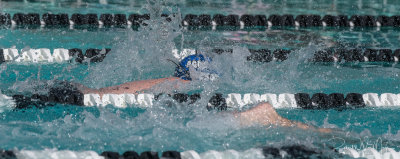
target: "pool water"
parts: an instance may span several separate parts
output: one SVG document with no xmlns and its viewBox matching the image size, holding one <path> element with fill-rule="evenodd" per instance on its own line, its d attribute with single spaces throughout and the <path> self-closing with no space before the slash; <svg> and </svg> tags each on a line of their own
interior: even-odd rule
<svg viewBox="0 0 400 159">
<path fill-rule="evenodd" d="M 66 80 L 82 83 L 93 88 L 99 88 L 131 81 L 167 77 L 174 74 L 174 64 L 166 59 L 174 59 L 172 49 L 194 48 L 213 58 L 215 65 L 223 74 L 219 80 L 211 82 L 195 81 L 175 91 L 185 93 L 199 93 L 206 97 L 216 93 L 277 93 L 296 93 L 300 92 L 313 93 L 399 93 L 400 73 L 399 65 L 391 63 L 312 63 L 308 61 L 316 50 L 327 48 L 380 48 L 397 49 L 400 37 L 400 29 L 391 27 L 387 28 L 273 28 L 261 30 L 241 30 L 237 31 L 221 30 L 190 30 L 179 27 L 181 18 L 173 18 L 171 23 L 157 17 L 150 20 L 148 25 L 135 30 L 123 28 L 78 29 L 60 28 L 21 29 L 0 29 L 0 48 L 81 48 L 108 48 L 112 49 L 103 62 L 86 64 L 56 64 L 4 63 L 0 65 L 0 90 L 5 94 L 24 92 L 40 92 L 45 90 L 35 87 L 36 83 L 49 80 Z M 291 120 L 295 120 L 319 127 L 336 129 L 338 132 L 327 134 L 293 128 L 257 126 L 239 127 L 235 122 L 222 117 L 219 112 L 205 110 L 208 101 L 204 99 L 193 104 L 178 103 L 167 97 L 162 97 L 150 108 L 144 109 L 133 106 L 123 109 L 108 106 L 103 108 L 62 105 L 40 109 L 36 108 L 17 110 L 3 109 L 0 113 L 0 149 L 35 150 L 51 149 L 84 151 L 91 150 L 100 153 L 104 151 L 114 151 L 122 153 L 128 150 L 162 152 L 167 150 L 204 152 L 210 150 L 223 151 L 229 149 L 240 151 L 272 145 L 277 146 L 298 144 L 322 150 L 329 150 L 333 148 L 353 147 L 359 149 L 370 147 L 377 149 L 388 147 L 400 152 L 400 107 L 369 107 L 360 109 L 340 110 L 327 110 L 277 109 L 278 114 Z M 395 15 L 400 2 L 390 0 L 380 1 L 349 1 L 343 0 L 325 1 L 255 1 L 195 1 L 191 0 L 173 1 L 29 1 L 0 1 L 0 11 L 11 14 L 19 12 L 51 13 L 145 13 L 156 14 L 160 12 L 184 14 L 194 13 L 221 14 L 296 14 Z M 288 60 L 282 62 L 258 63 L 245 60 L 250 53 L 246 48 L 294 49 Z M 224 48 L 233 49 L 233 53 L 217 55 L 210 52 L 215 48 Z M 0 106 L 7 107 L 3 102 Z"/>
</svg>

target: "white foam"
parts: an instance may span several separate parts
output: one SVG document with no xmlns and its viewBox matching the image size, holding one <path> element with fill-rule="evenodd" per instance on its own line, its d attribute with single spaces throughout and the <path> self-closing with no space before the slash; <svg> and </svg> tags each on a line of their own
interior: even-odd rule
<svg viewBox="0 0 400 159">
<path fill-rule="evenodd" d="M 13 98 L 0 93 L 0 113 L 3 112 L 5 111 L 3 110 L 12 109 L 14 108 L 16 104 L 15 101 L 12 99 Z"/>
<path fill-rule="evenodd" d="M 172 52 L 173 56 L 179 60 L 181 60 L 186 57 L 190 55 L 192 55 L 196 54 L 196 50 L 194 49 L 183 49 L 183 50 L 179 52 L 177 49 L 173 49 Z"/>
</svg>

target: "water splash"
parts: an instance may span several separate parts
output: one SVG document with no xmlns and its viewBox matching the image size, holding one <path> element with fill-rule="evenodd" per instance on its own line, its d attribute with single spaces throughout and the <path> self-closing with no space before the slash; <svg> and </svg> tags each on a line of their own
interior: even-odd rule
<svg viewBox="0 0 400 159">
<path fill-rule="evenodd" d="M 5 134 L 4 138 L 0 139 L 0 143 L 7 148 L 35 149 L 52 148 L 78 150 L 86 149 L 100 152 L 106 150 L 121 151 L 132 149 L 139 151 L 153 150 L 157 151 L 170 150 L 187 150 L 194 149 L 201 152 L 211 149 L 222 150 L 229 149 L 244 150 L 249 148 L 265 146 L 266 144 L 277 145 L 299 144 L 315 148 L 328 149 L 328 145 L 336 146 L 340 141 L 332 143 L 332 134 L 323 135 L 312 132 L 289 128 L 255 126 L 255 127 L 239 127 L 237 121 L 228 114 L 222 115 L 216 112 L 209 112 L 204 108 L 207 101 L 215 92 L 229 93 L 233 92 L 246 93 L 250 92 L 261 93 L 267 92 L 278 93 L 304 91 L 320 91 L 325 88 L 324 92 L 329 92 L 328 86 L 361 77 L 374 77 L 384 75 L 398 74 L 398 70 L 386 70 L 380 69 L 370 74 L 368 70 L 361 70 L 355 74 L 352 67 L 330 67 L 316 68 L 306 62 L 316 50 L 325 47 L 318 44 L 308 44 L 301 49 L 295 52 L 285 62 L 275 62 L 263 64 L 249 62 L 244 60 L 250 53 L 238 44 L 233 43 L 233 55 L 215 55 L 205 52 L 208 56 L 212 56 L 215 62 L 215 68 L 223 72 L 220 80 L 211 82 L 194 81 L 188 85 L 183 85 L 179 91 L 188 92 L 199 89 L 203 98 L 194 104 L 180 104 L 163 96 L 152 108 L 145 111 L 138 109 L 88 108 L 69 107 L 23 110 L 14 112 L 3 110 L 0 128 L 0 134 Z M 179 25 L 181 21 L 179 12 L 175 15 L 170 15 L 171 22 L 160 16 L 164 12 L 173 12 L 172 8 L 163 5 L 169 1 L 149 1 L 143 9 L 150 12 L 152 19 L 144 22 L 148 25 L 140 28 L 138 32 L 123 30 L 128 34 L 127 38 L 121 38 L 121 42 L 115 45 L 105 61 L 96 65 L 89 64 L 90 72 L 85 81 L 89 86 L 97 88 L 150 77 L 154 78 L 170 76 L 175 66 L 165 59 L 173 58 L 171 50 L 175 48 L 181 49 L 186 39 Z M 45 84 L 32 85 L 38 79 L 34 76 L 27 80 L 16 82 L 13 89 L 19 91 L 42 92 Z M 375 138 L 380 138 L 379 132 L 376 136 L 371 129 L 358 133 L 334 134 L 350 144 L 360 144 L 359 137 L 371 136 Z M 312 121 L 307 122 L 317 126 L 334 127 L 326 116 L 318 117 L 311 112 L 299 115 L 310 116 Z M 208 49 L 216 41 L 205 38 L 196 43 L 202 49 Z M 386 140 L 393 141 L 395 146 L 400 136 L 396 134 L 388 133 L 384 135 Z M 3 98 L 0 93 L 0 106 L 8 107 L 13 105 L 8 98 Z M 150 92 L 164 92 L 175 83 L 171 83 L 165 87 L 156 87 Z M 359 126 L 352 122 L 344 131 L 353 131 L 350 129 Z M 345 91 L 352 90 L 338 86 L 337 90 Z M 278 46 L 283 47 L 288 45 L 284 43 Z M 203 48 L 204 43 L 211 45 Z M 289 110 L 283 113 L 290 113 L 294 110 Z M 317 121 L 325 121 L 321 125 Z M 334 84 L 328 82 L 333 79 Z"/>
<path fill-rule="evenodd" d="M 12 99 L 12 98 L 5 95 L 1 93 L 1 90 L 0 93 L 0 113 L 4 112 L 6 110 L 10 110 L 14 108 L 16 104 L 15 103 Z"/>
<path fill-rule="evenodd" d="M 143 22 L 148 26 L 142 26 L 136 31 L 127 31 L 128 37 L 127 39 L 121 39 L 121 42 L 115 45 L 107 58 L 101 63 L 93 67 L 87 77 L 87 83 L 96 87 L 101 87 L 118 84 L 125 82 L 142 79 L 143 80 L 145 75 L 152 74 L 155 78 L 160 77 L 171 76 L 174 68 L 174 64 L 166 60 L 175 58 L 172 55 L 172 50 L 176 48 L 175 46 L 174 39 L 179 36 L 183 36 L 179 26 L 181 21 L 179 12 L 172 14 L 168 17 L 161 17 L 162 12 L 167 12 L 172 13 L 172 9 L 162 5 L 164 1 L 149 1 L 149 4 L 144 6 L 144 9 L 149 11 L 151 19 Z"/>
</svg>

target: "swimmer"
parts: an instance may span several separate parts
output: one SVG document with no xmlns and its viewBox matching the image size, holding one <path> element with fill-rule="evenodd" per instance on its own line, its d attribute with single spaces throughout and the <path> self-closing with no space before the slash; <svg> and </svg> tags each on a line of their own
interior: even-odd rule
<svg viewBox="0 0 400 159">
<path fill-rule="evenodd" d="M 72 99 L 82 98 L 82 94 L 87 94 L 91 93 L 100 95 L 100 97 L 104 94 L 123 94 L 130 93 L 135 94 L 143 91 L 148 90 L 157 85 L 163 85 L 161 84 L 176 81 L 174 82 L 186 83 L 192 80 L 216 80 L 220 75 L 220 73 L 212 69 L 211 58 L 198 54 L 188 56 L 178 63 L 173 62 L 177 65 L 176 66 L 174 77 L 136 81 L 125 83 L 120 85 L 96 89 L 92 89 L 80 84 L 61 81 L 50 89 L 49 96 L 53 96 L 56 98 L 64 98 L 63 101 L 67 104 L 76 104 L 74 103 L 68 103 L 69 101 L 65 99 L 68 94 L 72 94 Z M 329 129 L 317 128 L 303 123 L 289 120 L 279 115 L 271 105 L 267 103 L 259 103 L 254 107 L 246 111 L 237 113 L 233 113 L 234 117 L 244 126 L 253 125 L 262 125 L 269 126 L 273 125 L 277 126 L 296 127 L 303 129 L 309 129 L 325 133 L 332 131 Z M 73 94 L 79 94 L 76 96 Z"/>
<path fill-rule="evenodd" d="M 120 85 L 108 87 L 97 89 L 92 89 L 79 84 L 75 84 L 78 89 L 84 94 L 90 94 L 88 93 L 97 94 L 101 96 L 104 94 L 120 94 L 129 93 L 136 94 L 152 88 L 157 85 L 161 85 L 164 83 L 178 82 L 179 83 L 185 83 L 189 82 L 193 80 L 199 80 L 203 81 L 208 80 L 214 80 L 218 78 L 219 74 L 218 72 L 213 70 L 211 62 L 212 62 L 211 58 L 205 56 L 201 54 L 196 55 L 191 55 L 185 58 L 178 63 L 173 62 L 176 66 L 174 77 L 161 78 L 157 79 L 151 79 L 138 81 L 128 82 Z"/>
</svg>

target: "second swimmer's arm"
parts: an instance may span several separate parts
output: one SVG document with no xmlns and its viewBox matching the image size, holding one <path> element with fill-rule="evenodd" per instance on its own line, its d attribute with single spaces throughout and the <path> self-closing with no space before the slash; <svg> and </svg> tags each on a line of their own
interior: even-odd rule
<svg viewBox="0 0 400 159">
<path fill-rule="evenodd" d="M 174 81 L 187 82 L 177 77 L 169 77 L 167 78 L 153 79 L 137 81 L 129 82 L 119 85 L 108 87 L 98 89 L 94 89 L 86 88 L 81 91 L 85 94 L 91 93 L 98 94 L 121 94 L 128 93 L 135 94 L 151 88 L 156 85 L 166 82 Z"/>
<path fill-rule="evenodd" d="M 261 103 L 256 106 L 244 112 L 243 112 L 236 114 L 236 117 L 239 118 L 242 125 L 251 125 L 255 124 L 266 125 L 273 125 L 289 127 L 297 127 L 303 129 L 308 129 L 315 130 L 320 132 L 327 133 L 332 131 L 331 129 L 319 128 L 299 122 L 295 121 L 292 121 L 283 117 L 279 115 L 271 105 L 267 103 Z"/>
</svg>

